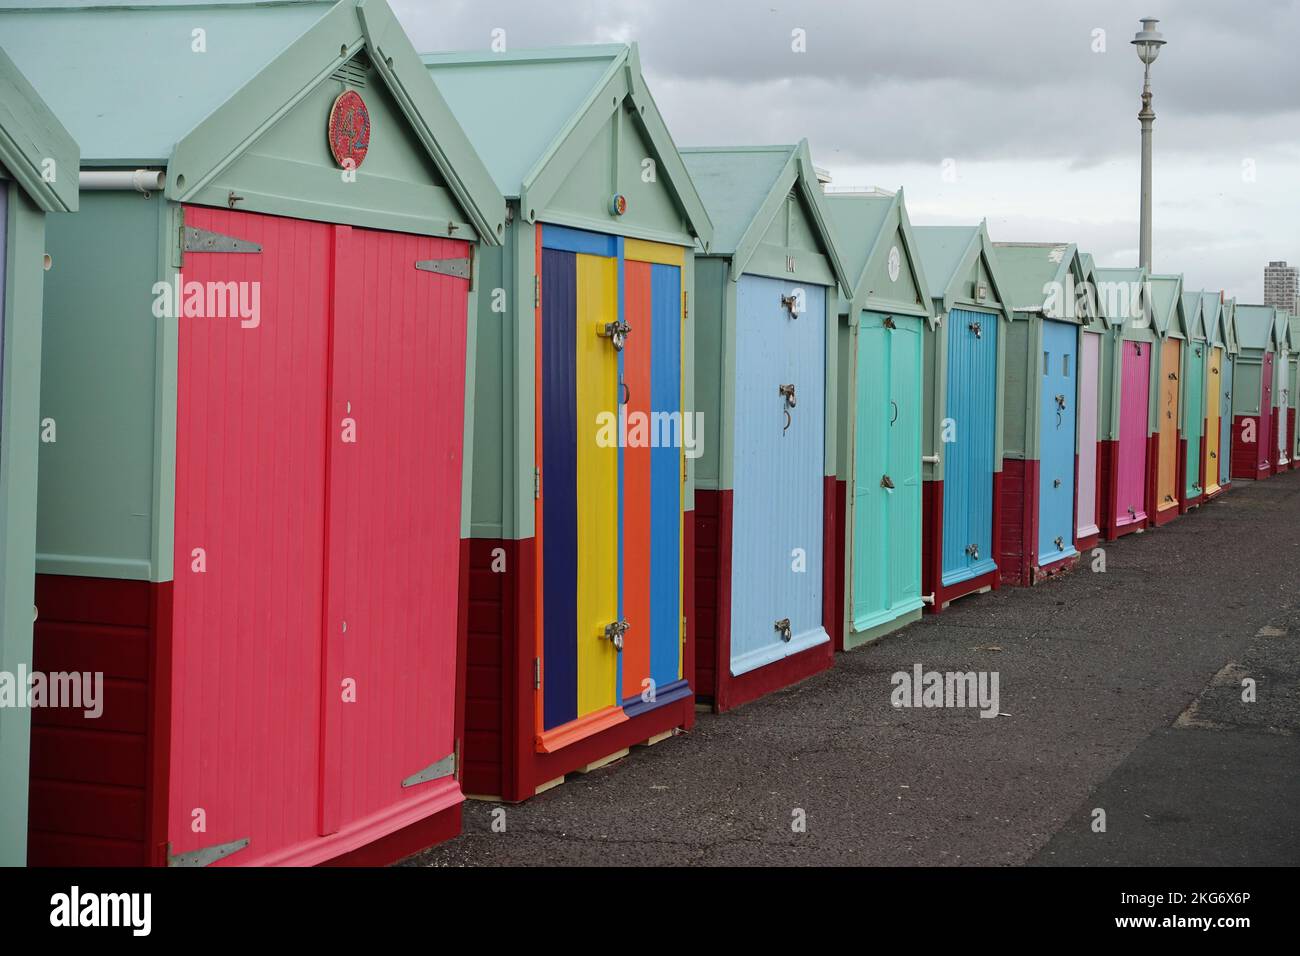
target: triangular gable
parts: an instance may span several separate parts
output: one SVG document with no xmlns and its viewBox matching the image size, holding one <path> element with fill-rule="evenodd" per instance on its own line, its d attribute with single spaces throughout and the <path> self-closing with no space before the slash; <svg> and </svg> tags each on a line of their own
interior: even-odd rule
<svg viewBox="0 0 1300 956">
<path fill-rule="evenodd" d="M 1112 327 L 1119 327 L 1127 329 L 1154 327 L 1154 310 L 1149 279 L 1146 269 L 1139 267 L 1116 268 L 1096 266 L 1093 272 L 1094 291 L 1098 309 Z M 1141 321 L 1135 321 L 1134 312 L 1141 314 Z"/>
<path fill-rule="evenodd" d="M 1225 344 L 1225 337 L 1223 329 L 1223 311 L 1220 293 L 1206 291 L 1202 293 L 1202 317 L 1206 339 L 1212 346 L 1221 346 Z"/>
<path fill-rule="evenodd" d="M 1088 317 L 1077 314 L 1072 300 L 1067 307 L 1065 296 L 1072 294 L 1076 297 L 1083 288 L 1084 277 L 1076 245 L 1072 243 L 994 243 L 1013 314 L 1040 315 L 1057 320 L 1081 322 Z M 1045 289 L 1061 290 L 1054 295 L 1044 293 Z"/>
<path fill-rule="evenodd" d="M 682 157 L 693 178 L 697 169 L 714 173 L 697 183 L 715 229 L 715 240 L 709 251 L 716 254 L 729 254 L 733 260 L 732 281 L 738 280 L 792 195 L 796 196 L 816 242 L 830 265 L 836 281 L 845 296 L 850 295 L 852 286 L 833 232 L 807 142 L 803 139 L 798 145 L 744 149 L 708 149 L 682 150 Z M 742 197 L 742 202 L 732 203 L 725 200 L 729 191 L 723 181 L 724 177 L 732 181 Z M 734 243 L 731 248 L 720 246 L 718 240 L 724 236 Z M 761 192 L 763 179 L 768 180 L 765 192 Z"/>
<path fill-rule="evenodd" d="M 78 205 L 79 149 L 72 137 L 53 114 L 4 50 L 0 48 L 0 165 L 10 173 L 37 206 L 48 212 L 76 211 Z"/>
<path fill-rule="evenodd" d="M 1240 349 L 1248 349 L 1259 352 L 1275 351 L 1275 307 L 1255 304 L 1238 304 L 1235 309 L 1235 327 Z"/>
<path fill-rule="evenodd" d="M 1274 339 L 1275 347 L 1278 351 L 1289 350 L 1289 324 L 1290 314 L 1288 310 L 1276 308 L 1274 318 Z"/>
<path fill-rule="evenodd" d="M 1185 336 L 1189 340 L 1205 338 L 1205 328 L 1202 307 L 1202 299 L 1203 293 L 1199 291 L 1183 292 L 1181 299 L 1183 314 Z"/>
<path fill-rule="evenodd" d="M 1099 323 L 1103 330 L 1112 328 L 1116 325 L 1107 314 L 1096 293 L 1097 279 L 1097 268 L 1094 258 L 1091 254 L 1079 251 L 1079 267 L 1088 291 L 1088 301 L 1095 314 L 1088 317 L 1086 321 Z"/>
<path fill-rule="evenodd" d="M 892 195 L 867 195 L 833 194 L 827 197 L 827 207 L 849 271 L 852 288 L 841 309 L 842 313 L 852 318 L 879 298 L 885 308 L 926 317 L 932 327 L 937 322 L 913 229 L 906 211 L 904 192 L 901 188 Z M 894 274 L 889 262 L 893 249 L 899 249 L 898 271 Z M 880 289 L 891 289 L 888 294 L 879 293 Z M 894 291 L 900 281 L 901 291 Z"/>
<path fill-rule="evenodd" d="M 992 301 L 974 303 L 998 309 L 1006 320 L 1012 320 L 1011 308 L 1005 294 L 995 251 L 988 235 L 986 222 L 973 227 L 948 227 L 942 226 L 916 227 L 915 234 L 926 276 L 931 280 L 930 292 L 938 313 L 946 313 L 960 302 L 973 302 L 972 286 L 983 283 L 992 291 Z"/>
<path fill-rule="evenodd" d="M 1186 339 L 1185 325 L 1181 299 L 1182 275 L 1151 275 L 1148 279 L 1148 285 L 1151 291 L 1153 321 L 1156 330 L 1162 339 L 1170 337 L 1181 339 Z"/>
<path fill-rule="evenodd" d="M 1237 334 L 1235 317 L 1236 309 L 1236 299 L 1232 298 L 1223 301 L 1221 312 L 1225 343 L 1229 353 L 1236 354 L 1239 350 L 1239 343 Z"/>
<path fill-rule="evenodd" d="M 531 222 L 545 218 L 545 211 L 570 178 L 570 174 L 619 110 L 624 110 L 654 163 L 655 182 L 663 184 L 690 233 L 707 246 L 714 236 L 711 221 L 643 78 L 636 44 L 617 44 L 507 53 L 425 54 L 420 59 L 481 153 L 488 158 L 501 194 L 519 198 L 522 217 Z"/>
<path fill-rule="evenodd" d="M 453 114 L 433 85 L 401 26 L 384 0 L 342 0 L 177 144 L 170 163 L 166 195 L 177 202 L 186 202 L 233 162 L 252 143 L 340 67 L 364 51 L 414 133 L 483 242 L 495 245 L 503 241 L 505 202 Z"/>
<path fill-rule="evenodd" d="M 1289 316 L 1288 321 L 1288 334 L 1289 347 L 1292 352 L 1300 352 L 1300 316 Z"/>
</svg>

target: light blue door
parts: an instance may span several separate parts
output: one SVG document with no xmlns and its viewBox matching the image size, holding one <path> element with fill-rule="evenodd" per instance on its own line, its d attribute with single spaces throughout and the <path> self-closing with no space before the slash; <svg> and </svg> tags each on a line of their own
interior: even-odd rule
<svg viewBox="0 0 1300 956">
<path fill-rule="evenodd" d="M 826 297 L 824 288 L 747 275 L 739 279 L 736 325 L 733 524 L 730 639 L 732 675 L 739 675 L 829 640 L 823 621 L 823 521 Z M 782 301 L 791 297 L 802 298 L 803 308 L 796 318 Z M 788 620 L 789 631 L 776 625 Z"/>
<path fill-rule="evenodd" d="M 854 503 L 852 537 L 852 610 L 854 630 L 863 631 L 920 608 L 921 418 L 922 411 L 921 320 L 866 312 L 860 318 L 857 353 L 854 458 Z"/>
<path fill-rule="evenodd" d="M 1074 488 L 1078 383 L 1077 363 L 1078 326 L 1044 319 L 1040 405 L 1039 511 L 1038 564 L 1045 565 L 1077 553 L 1074 547 Z"/>
<path fill-rule="evenodd" d="M 947 400 L 942 431 L 941 454 L 944 458 L 942 577 L 944 587 L 996 570 L 992 549 L 993 484 L 996 422 L 998 316 L 987 313 L 955 309 L 947 316 Z"/>
<path fill-rule="evenodd" d="M 1221 406 L 1219 457 L 1219 485 L 1226 485 L 1230 480 L 1231 465 L 1233 412 L 1232 408 L 1233 372 L 1235 360 L 1225 349 L 1221 365 Z"/>
</svg>

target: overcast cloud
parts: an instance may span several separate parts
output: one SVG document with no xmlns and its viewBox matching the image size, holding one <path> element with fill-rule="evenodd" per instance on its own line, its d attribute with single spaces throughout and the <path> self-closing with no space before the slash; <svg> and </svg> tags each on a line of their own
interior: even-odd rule
<svg viewBox="0 0 1300 956">
<path fill-rule="evenodd" d="M 997 241 L 1076 241 L 1106 266 L 1137 263 L 1140 63 L 1129 43 L 1142 15 L 1157 16 L 1168 44 L 1153 67 L 1155 126 L 1154 266 L 1159 271 L 1182 271 L 1190 288 L 1222 289 L 1244 301 L 1260 301 L 1265 261 L 1281 258 L 1300 265 L 1300 2 L 1261 0 L 1244 4 L 1197 0 L 1061 4 L 1013 0 L 914 0 L 902 3 L 762 0 L 528 0 L 394 0 L 393 6 L 420 51 L 488 48 L 493 28 L 504 28 L 509 49 L 636 40 L 651 89 L 679 146 L 810 141 L 816 161 L 831 171 L 836 187 L 904 187 L 915 224 L 974 222 L 986 217 Z M 791 51 L 791 30 L 806 30 L 806 53 Z M 955 163 L 956 182 L 941 176 L 945 159 Z M 1105 52 L 1094 52 L 1096 30 L 1104 30 Z"/>
</svg>

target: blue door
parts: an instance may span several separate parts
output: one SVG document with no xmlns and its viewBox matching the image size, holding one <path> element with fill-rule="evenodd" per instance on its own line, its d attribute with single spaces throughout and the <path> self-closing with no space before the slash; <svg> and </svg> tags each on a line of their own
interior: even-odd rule
<svg viewBox="0 0 1300 956">
<path fill-rule="evenodd" d="M 998 316 L 988 313 L 953 309 L 947 317 L 947 400 L 942 431 L 941 454 L 944 458 L 942 582 L 945 587 L 996 570 L 992 547 L 993 476 L 995 470 Z"/>
<path fill-rule="evenodd" d="M 1235 360 L 1225 349 L 1221 365 L 1221 407 L 1219 457 L 1219 485 L 1225 485 L 1230 483 L 1233 415 L 1232 408 L 1233 374 Z"/>
<path fill-rule="evenodd" d="M 736 324 L 733 521 L 730 642 L 732 675 L 739 675 L 830 640 L 823 623 L 823 485 L 824 481 L 826 292 L 823 287 L 746 275 L 739 279 Z M 796 318 L 782 302 L 792 296 L 801 296 L 805 307 Z"/>
<path fill-rule="evenodd" d="M 1039 513 L 1038 562 L 1040 566 L 1074 555 L 1074 488 L 1078 383 L 1078 326 L 1044 319 L 1040 406 Z"/>
</svg>

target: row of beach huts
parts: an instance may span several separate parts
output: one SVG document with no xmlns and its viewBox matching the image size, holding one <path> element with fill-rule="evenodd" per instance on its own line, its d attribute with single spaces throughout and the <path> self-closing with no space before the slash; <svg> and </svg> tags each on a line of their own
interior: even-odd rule
<svg viewBox="0 0 1300 956">
<path fill-rule="evenodd" d="M 693 725 L 698 706 L 728 710 L 827 668 L 844 652 L 983 590 L 1031 585 L 1086 562 L 1096 543 L 1160 525 L 1296 462 L 1298 318 L 1139 268 L 1106 268 L 1072 243 L 993 242 L 985 225 L 913 227 L 902 193 L 829 191 L 806 145 L 684 148 L 675 145 L 645 83 L 634 44 L 420 56 L 383 1 L 27 5 L 5 1 L 0 7 L 0 291 L 3 313 L 0 472 L 0 864 L 133 865 L 384 863 L 458 834 L 465 797 L 518 801 Z"/>
</svg>

